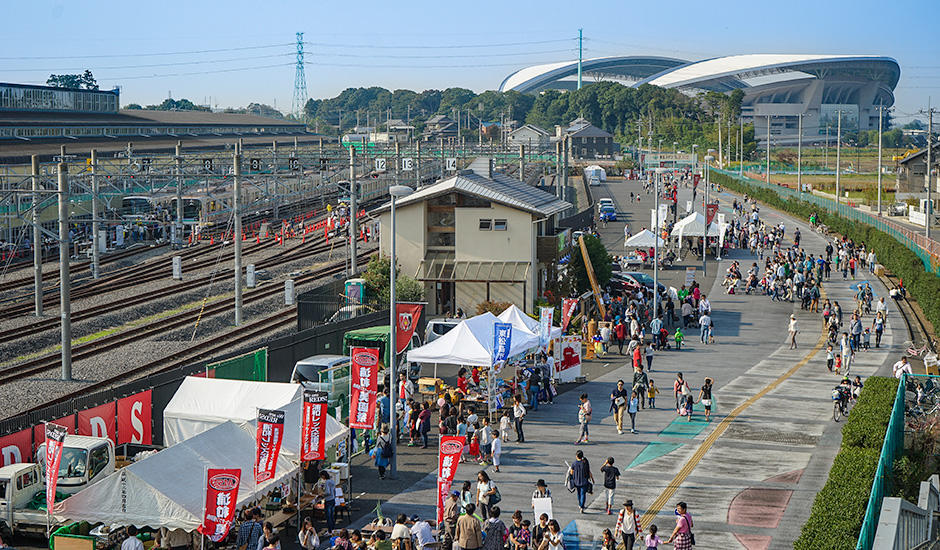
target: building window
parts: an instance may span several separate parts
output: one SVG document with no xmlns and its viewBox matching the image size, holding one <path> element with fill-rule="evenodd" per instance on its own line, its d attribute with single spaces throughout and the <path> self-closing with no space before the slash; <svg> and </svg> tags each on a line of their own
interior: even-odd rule
<svg viewBox="0 0 940 550">
<path fill-rule="evenodd" d="M 497 231 L 507 231 L 507 219 L 495 219 L 493 225 L 493 229 Z"/>
<path fill-rule="evenodd" d="M 480 219 L 479 222 L 479 229 L 482 231 L 488 231 L 492 229 L 492 220 L 490 219 Z"/>
</svg>

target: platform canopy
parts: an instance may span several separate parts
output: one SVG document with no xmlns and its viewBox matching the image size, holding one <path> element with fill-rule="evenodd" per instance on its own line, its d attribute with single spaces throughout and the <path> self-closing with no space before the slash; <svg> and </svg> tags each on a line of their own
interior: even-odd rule
<svg viewBox="0 0 940 550">
<path fill-rule="evenodd" d="M 658 239 L 658 243 L 660 247 L 665 246 L 665 242 L 661 237 L 657 237 L 654 233 L 647 229 L 644 229 L 627 239 L 624 244 L 625 247 L 629 247 L 646 248 L 655 247 Z"/>
<path fill-rule="evenodd" d="M 494 345 L 495 324 L 502 321 L 491 313 L 487 312 L 463 321 L 439 338 L 423 346 L 410 350 L 407 354 L 407 361 L 419 363 L 435 363 L 474 366 L 487 366 L 491 364 Z M 539 339 L 537 334 L 523 327 L 514 325 L 511 334 L 509 357 L 525 352 L 539 345 Z"/>
<path fill-rule="evenodd" d="M 255 436 L 232 422 L 225 422 L 182 442 L 129 465 L 61 502 L 56 504 L 53 514 L 57 521 L 87 521 L 91 523 L 104 523 L 109 526 L 128 526 L 176 529 L 192 531 L 202 524 L 206 494 L 206 469 L 211 468 L 241 468 L 241 475 L 237 500 L 232 506 L 240 508 L 257 500 L 296 473 L 299 467 L 282 455 L 278 460 L 273 478 L 257 485 L 252 474 L 256 451 Z"/>
</svg>

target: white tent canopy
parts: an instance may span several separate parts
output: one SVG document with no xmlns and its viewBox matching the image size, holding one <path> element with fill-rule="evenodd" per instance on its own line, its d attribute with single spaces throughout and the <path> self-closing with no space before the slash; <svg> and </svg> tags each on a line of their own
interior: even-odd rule
<svg viewBox="0 0 940 550">
<path fill-rule="evenodd" d="M 123 468 L 56 505 L 54 516 L 59 521 L 77 521 L 102 522 L 108 525 L 132 525 L 193 531 L 203 522 L 207 468 L 241 468 L 241 476 L 236 507 L 241 507 L 256 500 L 297 471 L 297 467 L 283 456 L 279 457 L 274 477 L 260 484 L 254 483 L 253 472 L 256 449 L 254 435 L 231 422 L 225 422 L 185 441 Z"/>
<path fill-rule="evenodd" d="M 629 247 L 647 248 L 656 246 L 657 240 L 660 247 L 665 246 L 665 241 L 660 237 L 658 237 L 648 229 L 644 229 L 626 240 L 624 246 Z"/>
<path fill-rule="evenodd" d="M 533 333 L 538 336 L 540 328 L 540 322 L 526 314 L 513 303 L 497 317 L 500 321 L 512 324 L 513 328 L 513 337 L 515 337 L 515 332 L 517 328 L 526 330 Z M 561 328 L 557 326 L 552 326 L 550 332 L 550 338 L 559 338 L 562 334 Z"/>
<path fill-rule="evenodd" d="M 285 430 L 281 454 L 291 460 L 299 461 L 303 387 L 299 384 L 260 382 L 194 377 L 186 377 L 164 411 L 164 442 L 169 446 L 188 439 L 226 421 L 230 421 L 253 430 L 256 425 L 258 409 L 279 409 L 285 411 Z M 331 416 L 327 416 L 327 437 L 325 443 L 328 447 L 347 437 L 348 429 Z"/>
<path fill-rule="evenodd" d="M 687 237 L 702 237 L 705 231 L 705 216 L 699 212 L 693 212 L 693 213 L 677 222 L 673 228 L 672 235 L 677 236 L 680 238 Z M 708 237 L 719 237 L 719 231 L 718 224 L 713 221 L 708 228 Z"/>
<path fill-rule="evenodd" d="M 500 320 L 491 313 L 487 312 L 463 321 L 439 338 L 428 344 L 408 351 L 406 360 L 418 363 L 436 363 L 475 366 L 483 366 L 491 364 L 494 345 L 495 324 Z M 511 334 L 510 351 L 509 355 L 513 356 L 525 352 L 538 345 L 538 335 L 528 330 L 514 326 Z"/>
</svg>

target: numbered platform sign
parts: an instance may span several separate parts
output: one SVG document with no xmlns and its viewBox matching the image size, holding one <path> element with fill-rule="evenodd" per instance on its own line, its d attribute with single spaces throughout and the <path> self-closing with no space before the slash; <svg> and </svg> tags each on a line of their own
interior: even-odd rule
<svg viewBox="0 0 940 550">
<path fill-rule="evenodd" d="M 401 167 L 402 171 L 411 171 L 414 169 L 413 164 L 415 159 L 409 158 L 401 158 Z"/>
</svg>

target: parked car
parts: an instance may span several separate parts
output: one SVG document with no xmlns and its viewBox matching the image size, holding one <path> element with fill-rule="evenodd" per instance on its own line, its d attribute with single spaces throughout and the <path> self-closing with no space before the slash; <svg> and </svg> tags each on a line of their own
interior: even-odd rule
<svg viewBox="0 0 940 550">
<path fill-rule="evenodd" d="M 626 291 L 634 292 L 640 289 L 643 285 L 626 273 L 622 272 L 613 272 L 608 285 L 608 291 L 613 294 L 620 294 Z"/>
<path fill-rule="evenodd" d="M 348 305 L 341 308 L 332 315 L 327 323 L 334 323 L 351 319 L 359 315 L 363 315 L 369 312 L 368 307 L 364 305 Z"/>
<path fill-rule="evenodd" d="M 600 220 L 605 221 L 617 221 L 617 213 L 615 208 L 612 204 L 610 205 L 601 205 L 599 208 L 599 216 Z"/>
<path fill-rule="evenodd" d="M 610 198 L 600 198 L 598 201 L 598 205 L 601 206 L 607 205 L 614 206 L 614 201 Z"/>
<path fill-rule="evenodd" d="M 908 205 L 903 202 L 896 202 L 888 207 L 888 216 L 902 216 L 907 215 L 908 211 Z"/>
<path fill-rule="evenodd" d="M 626 272 L 627 276 L 628 275 L 638 282 L 649 289 L 653 289 L 654 282 L 654 278 L 645 273 L 639 272 Z M 661 294 L 666 292 L 666 286 L 659 282 L 659 291 Z"/>
<path fill-rule="evenodd" d="M 291 376 L 291 381 L 295 383 L 299 383 L 307 389 L 321 391 L 329 391 L 330 387 L 330 381 L 324 381 L 321 383 L 319 372 L 338 367 L 348 367 L 351 358 L 341 355 L 322 354 L 309 357 L 300 360 L 296 362 Z M 343 379 L 348 379 L 348 369 L 344 374 Z M 331 381 L 340 381 L 339 377 Z"/>
<path fill-rule="evenodd" d="M 452 318 L 439 318 L 435 319 L 430 319 L 427 324 L 424 342 L 426 344 L 432 342 L 445 334 L 458 325 L 463 320 Z"/>
</svg>

